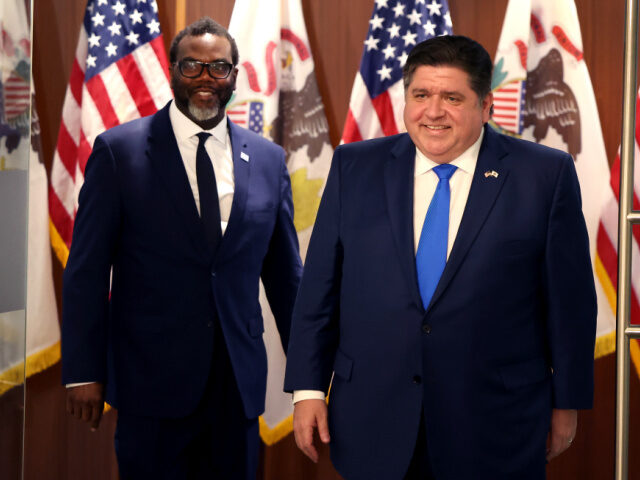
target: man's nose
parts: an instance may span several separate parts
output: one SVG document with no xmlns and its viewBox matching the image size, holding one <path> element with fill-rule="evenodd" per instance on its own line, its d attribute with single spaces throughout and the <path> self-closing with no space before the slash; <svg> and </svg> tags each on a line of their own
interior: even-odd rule
<svg viewBox="0 0 640 480">
<path fill-rule="evenodd" d="M 441 117 L 444 113 L 444 111 L 442 103 L 442 99 L 436 96 L 433 96 L 427 99 L 426 106 L 424 110 L 424 115 L 429 118 L 437 118 Z"/>
</svg>

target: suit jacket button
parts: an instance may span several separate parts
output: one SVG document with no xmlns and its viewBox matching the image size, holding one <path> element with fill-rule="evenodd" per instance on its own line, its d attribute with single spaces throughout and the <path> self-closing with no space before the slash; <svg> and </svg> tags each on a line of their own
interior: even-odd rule
<svg viewBox="0 0 640 480">
<path fill-rule="evenodd" d="M 216 272 L 211 272 L 211 276 L 215 278 L 216 276 Z"/>
<path fill-rule="evenodd" d="M 417 385 L 421 384 L 421 376 L 417 375 L 414 375 L 412 381 L 413 383 Z"/>
<path fill-rule="evenodd" d="M 213 323 L 214 322 L 210 321 L 208 322 L 207 323 L 207 327 L 211 328 L 213 327 Z"/>
<path fill-rule="evenodd" d="M 423 324 L 422 329 L 425 334 L 427 334 L 427 335 L 431 333 L 431 326 L 428 324 Z"/>
</svg>

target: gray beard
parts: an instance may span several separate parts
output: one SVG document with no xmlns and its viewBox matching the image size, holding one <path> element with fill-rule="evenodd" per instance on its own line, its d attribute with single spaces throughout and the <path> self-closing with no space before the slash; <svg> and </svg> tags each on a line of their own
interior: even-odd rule
<svg viewBox="0 0 640 480">
<path fill-rule="evenodd" d="M 217 106 L 210 108 L 202 108 L 194 106 L 191 102 L 188 102 L 188 108 L 189 112 L 196 120 L 201 121 L 206 121 L 212 119 L 218 115 L 219 107 Z"/>
</svg>

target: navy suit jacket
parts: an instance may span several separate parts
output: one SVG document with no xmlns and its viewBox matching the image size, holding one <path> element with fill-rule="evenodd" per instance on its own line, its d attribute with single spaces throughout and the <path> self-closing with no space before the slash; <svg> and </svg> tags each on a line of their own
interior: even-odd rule
<svg viewBox="0 0 640 480">
<path fill-rule="evenodd" d="M 178 418 L 194 410 L 203 394 L 212 361 L 214 321 L 219 321 L 248 419 L 263 413 L 266 387 L 267 360 L 262 335 L 264 327 L 259 302 L 259 281 L 261 277 L 284 345 L 287 346 L 292 309 L 302 269 L 294 225 L 290 183 L 282 148 L 232 123 L 228 124 L 233 154 L 235 189 L 229 223 L 215 257 L 205 243 L 204 231 L 171 125 L 167 106 L 154 115 L 118 126 L 97 137 L 86 168 L 84 184 L 81 191 L 69 259 L 64 274 L 62 342 L 63 383 L 98 381 L 105 384 L 107 402 L 126 413 Z"/>
<path fill-rule="evenodd" d="M 586 229 L 581 209 L 579 185 L 570 155 L 533 143 L 507 137 L 486 128 L 464 214 L 448 262 L 428 308 L 423 308 L 417 282 L 414 248 L 413 206 L 415 147 L 407 134 L 341 146 L 336 151 L 307 255 L 304 274 L 294 312 L 285 381 L 285 390 L 313 389 L 327 391 L 333 374 L 329 402 L 329 420 L 332 461 L 346 479 L 402 479 L 409 464 L 417 438 L 420 415 L 424 412 L 430 462 L 437 480 L 544 478 L 545 444 L 552 408 L 572 409 L 589 408 L 592 402 L 596 302 Z"/>
</svg>

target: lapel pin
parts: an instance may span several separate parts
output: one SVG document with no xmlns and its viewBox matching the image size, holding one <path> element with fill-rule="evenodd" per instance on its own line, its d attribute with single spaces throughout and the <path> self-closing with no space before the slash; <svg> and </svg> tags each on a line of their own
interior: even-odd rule
<svg viewBox="0 0 640 480">
<path fill-rule="evenodd" d="M 245 161 L 245 162 L 249 162 L 249 155 L 244 152 L 241 152 L 240 155 L 241 159 Z"/>
<path fill-rule="evenodd" d="M 493 170 L 492 170 L 490 171 L 486 171 L 484 174 L 485 178 L 491 177 L 498 178 L 499 173 Z"/>
</svg>

